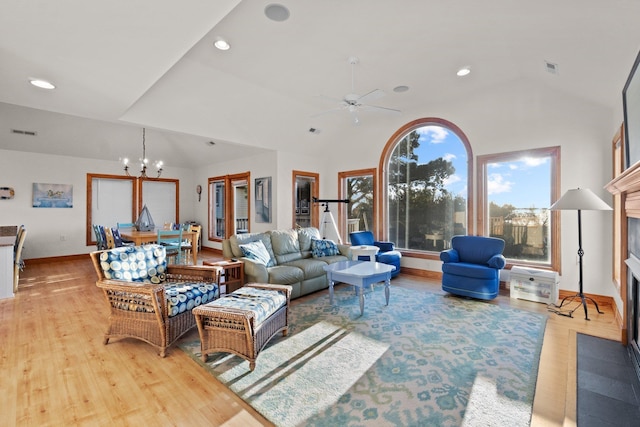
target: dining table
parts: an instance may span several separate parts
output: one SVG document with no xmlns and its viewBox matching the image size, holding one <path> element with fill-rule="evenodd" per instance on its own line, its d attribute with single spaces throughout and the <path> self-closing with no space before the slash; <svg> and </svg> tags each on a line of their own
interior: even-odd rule
<svg viewBox="0 0 640 427">
<path fill-rule="evenodd" d="M 119 230 L 122 238 L 124 240 L 132 241 L 137 246 L 149 243 L 156 242 L 158 234 L 156 230 L 144 231 L 140 231 L 133 229 L 122 228 Z M 193 261 L 193 265 L 197 265 L 198 244 L 196 231 L 182 231 L 183 238 L 189 240 L 191 244 L 191 252 Z"/>
</svg>

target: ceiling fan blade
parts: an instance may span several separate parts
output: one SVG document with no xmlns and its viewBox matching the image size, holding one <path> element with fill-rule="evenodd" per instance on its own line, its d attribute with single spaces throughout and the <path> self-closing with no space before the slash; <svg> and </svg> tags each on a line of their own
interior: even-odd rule
<svg viewBox="0 0 640 427">
<path fill-rule="evenodd" d="M 365 103 L 373 101 L 385 96 L 385 92 L 379 89 L 376 89 L 358 98 L 357 101 L 359 103 L 365 104 Z"/>
</svg>

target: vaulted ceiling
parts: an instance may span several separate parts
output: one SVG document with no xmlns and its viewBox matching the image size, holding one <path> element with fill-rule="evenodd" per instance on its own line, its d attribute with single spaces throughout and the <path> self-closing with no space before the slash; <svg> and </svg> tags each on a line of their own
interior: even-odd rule
<svg viewBox="0 0 640 427">
<path fill-rule="evenodd" d="M 125 151 L 139 149 L 139 128 L 147 127 L 148 147 L 177 166 L 205 165 L 221 154 L 229 158 L 260 149 L 300 151 L 309 154 L 344 141 L 344 135 L 357 136 L 358 128 L 386 122 L 391 129 L 435 111 L 441 103 L 464 102 L 465 98 L 491 91 L 507 82 L 525 82 L 529 90 L 550 89 L 614 111 L 620 109 L 622 88 L 640 46 L 640 2 L 631 0 L 541 0 L 526 2 L 507 0 L 362 0 L 280 1 L 291 13 L 286 21 L 273 21 L 264 14 L 269 1 L 249 0 L 154 0 L 89 2 L 81 0 L 33 1 L 3 0 L 0 16 L 0 148 L 116 160 Z M 348 110 L 319 114 L 340 106 L 340 99 L 351 92 L 362 95 L 378 88 L 386 94 L 372 104 L 401 110 L 400 114 L 360 109 L 356 127 Z M 29 85 L 29 78 L 47 79 L 57 86 L 51 92 Z M 36 140 L 9 133 L 9 129 L 37 130 Z M 219 37 L 227 40 L 232 48 L 222 52 L 212 45 Z M 470 75 L 457 78 L 456 71 L 463 66 L 471 67 Z M 396 86 L 408 86 L 407 92 L 394 92 Z M 356 66 L 348 63 L 351 56 L 359 57 Z M 130 125 L 131 132 L 119 130 L 122 124 Z M 549 63 L 556 67 L 556 73 L 549 73 Z M 216 141 L 215 153 L 208 141 Z M 99 135 L 110 135 L 107 142 Z"/>
</svg>

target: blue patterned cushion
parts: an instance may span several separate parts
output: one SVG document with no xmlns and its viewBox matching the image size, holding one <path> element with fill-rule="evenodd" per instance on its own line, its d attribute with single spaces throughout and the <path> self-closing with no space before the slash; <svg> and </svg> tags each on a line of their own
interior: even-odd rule
<svg viewBox="0 0 640 427">
<path fill-rule="evenodd" d="M 286 304 L 287 300 L 286 296 L 282 291 L 261 289 L 245 286 L 231 293 L 208 304 L 207 307 L 212 307 L 235 308 L 250 311 L 254 313 L 255 325 L 259 325 L 261 323 L 280 308 Z"/>
<path fill-rule="evenodd" d="M 269 254 L 263 242 L 261 241 L 255 241 L 248 243 L 239 245 L 240 248 L 244 256 L 268 267 L 275 265 Z"/>
<path fill-rule="evenodd" d="M 100 253 L 100 264 L 105 276 L 105 278 L 130 282 L 152 283 L 157 284 L 164 282 L 167 262 L 165 248 L 159 245 L 153 244 L 138 246 L 116 248 Z"/>
<path fill-rule="evenodd" d="M 339 251 L 337 246 L 334 242 L 330 240 L 318 239 L 311 239 L 311 246 L 312 256 L 315 258 L 338 255 Z"/>
<path fill-rule="evenodd" d="M 219 289 L 217 284 L 213 283 L 195 283 L 168 283 L 164 286 L 167 302 L 167 312 L 169 318 L 179 314 L 219 297 Z"/>
</svg>

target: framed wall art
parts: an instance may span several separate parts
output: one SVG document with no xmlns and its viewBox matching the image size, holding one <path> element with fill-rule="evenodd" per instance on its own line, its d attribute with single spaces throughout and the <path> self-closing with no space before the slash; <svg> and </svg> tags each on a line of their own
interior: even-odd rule
<svg viewBox="0 0 640 427">
<path fill-rule="evenodd" d="M 70 184 L 57 184 L 33 183 L 33 199 L 32 206 L 35 208 L 73 208 L 73 186 Z"/>
</svg>

